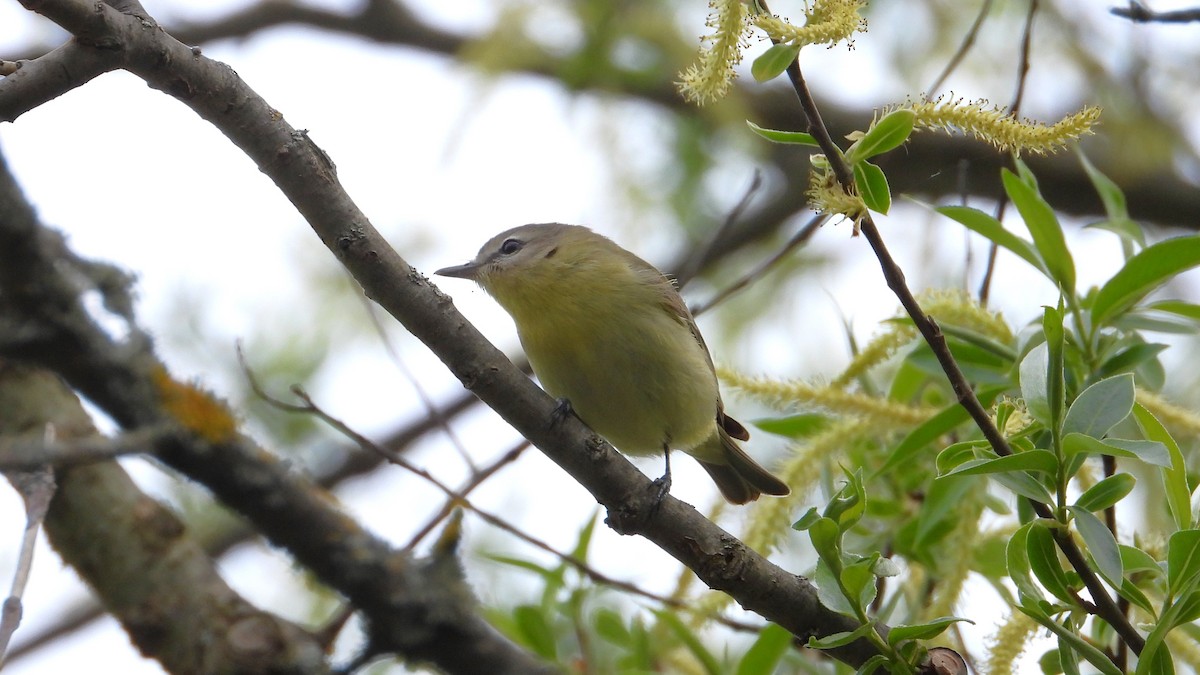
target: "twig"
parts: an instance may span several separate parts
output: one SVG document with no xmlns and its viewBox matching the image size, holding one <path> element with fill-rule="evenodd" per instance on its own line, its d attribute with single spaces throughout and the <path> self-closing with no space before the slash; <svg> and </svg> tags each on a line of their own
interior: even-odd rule
<svg viewBox="0 0 1200 675">
<path fill-rule="evenodd" d="M 374 304 L 364 294 L 358 293 L 358 297 L 371 324 L 385 350 L 394 364 L 413 387 L 427 413 L 437 422 L 458 454 L 473 473 L 479 471 L 459 438 L 448 421 L 441 413 L 426 390 L 401 358 L 379 319 Z M 356 287 L 353 277 L 344 268 L 342 271 L 346 278 Z"/>
<path fill-rule="evenodd" d="M 1153 11 L 1141 3 L 1130 0 L 1128 7 L 1114 7 L 1109 11 L 1113 14 L 1140 23 L 1154 22 L 1161 23 L 1180 23 L 1200 21 L 1200 8 L 1192 8 L 1168 11 Z"/>
<path fill-rule="evenodd" d="M 458 495 L 466 496 L 500 469 L 516 460 L 531 445 L 528 440 L 523 439 L 512 448 L 490 465 L 482 469 L 474 470 L 470 479 L 456 491 Z M 442 509 L 417 532 L 401 550 L 411 551 L 442 521 L 451 514 L 458 504 L 455 499 L 451 498 L 444 504 Z M 386 459 L 389 455 L 383 455 Z"/>
<path fill-rule="evenodd" d="M 744 194 L 729 212 L 720 227 L 711 233 L 705 246 L 699 254 L 690 255 L 686 264 L 674 272 L 673 276 L 678 287 L 682 288 L 694 278 L 709 258 L 709 254 L 719 243 L 725 239 L 725 235 L 733 229 L 737 221 L 747 208 L 753 196 L 762 187 L 762 175 L 760 171 L 756 170 Z"/>
<path fill-rule="evenodd" d="M 784 259 L 794 250 L 808 241 L 819 227 L 829 219 L 826 215 L 819 214 L 814 217 L 776 253 L 730 285 L 720 291 L 707 301 L 691 308 L 692 313 L 697 316 L 709 310 L 714 306 L 746 287 L 751 283 L 764 275 Z"/>
<path fill-rule="evenodd" d="M 1016 91 L 1008 109 L 1013 117 L 1017 117 L 1022 106 L 1030 69 L 1033 23 L 1038 10 L 1039 0 L 1030 0 L 1022 35 L 1021 52 L 1018 64 Z M 991 282 L 994 276 L 995 265 L 998 252 L 998 245 L 991 241 L 984 275 L 980 284 L 979 301 L 982 306 L 987 306 L 990 295 Z M 1009 202 L 1007 193 L 1002 193 L 995 208 L 994 216 L 998 222 L 1003 222 Z"/>
<path fill-rule="evenodd" d="M 631 583 L 610 577 L 592 568 L 584 562 L 570 555 L 558 551 L 548 544 L 525 532 L 503 519 L 479 508 L 469 501 L 463 492 L 454 490 L 424 469 L 417 467 L 395 453 L 376 444 L 318 406 L 302 388 L 293 385 L 292 392 L 303 401 L 303 405 L 290 404 L 268 398 L 268 402 L 285 409 L 298 410 L 314 415 L 364 449 L 376 453 L 387 461 L 407 470 L 428 482 L 446 495 L 452 503 L 470 511 L 489 524 L 539 549 L 551 554 L 594 581 L 677 609 L 686 610 L 690 609 L 688 604 L 680 600 L 658 595 L 637 587 Z M 732 628 L 749 631 L 759 631 L 760 627 L 717 617 L 718 621 Z M 527 446 L 526 442 L 507 454 L 517 454 Z M 506 462 L 497 462 L 497 468 Z"/>
<path fill-rule="evenodd" d="M 53 471 L 47 464 L 38 469 L 6 472 L 5 475 L 24 500 L 26 512 L 26 524 L 23 532 L 21 546 L 9 595 L 4 601 L 0 617 L 0 667 L 2 669 L 10 640 L 20 624 L 23 612 L 22 599 L 32 568 L 35 542 L 46 516 L 50 501 L 57 489 Z M 45 429 L 44 443 L 52 443 L 54 439 L 54 426 L 48 424 Z"/>
<path fill-rule="evenodd" d="M 990 11 L 994 0 L 984 0 L 972 25 L 964 37 L 957 50 L 947 63 L 941 72 L 930 86 L 926 95 L 926 100 L 931 100 L 941 88 L 949 76 L 961 63 L 967 53 L 973 46 L 983 23 Z"/>
<path fill-rule="evenodd" d="M 885 280 L 900 301 L 936 357 L 959 401 L 997 454 L 1004 457 L 1013 453 L 1008 443 L 978 399 L 954 358 L 937 323 L 924 312 L 908 287 L 902 270 L 891 256 L 873 219 L 868 212 L 862 219 L 861 229 L 880 263 Z M 1054 530 L 1054 539 L 1087 588 L 1095 604 L 1095 614 L 1109 623 L 1136 653 L 1140 653 L 1145 643 L 1144 639 L 1130 623 L 1113 600 L 1072 538 L 1065 532 Z M 822 120 L 818 108 L 806 85 L 797 60 L 792 63 L 786 71 L 808 120 L 808 131 L 817 140 L 843 189 L 852 190 L 854 186 L 853 176 Z M 1041 517 L 1054 520 L 1054 515 L 1046 504 L 1030 500 L 1035 512 Z"/>
</svg>

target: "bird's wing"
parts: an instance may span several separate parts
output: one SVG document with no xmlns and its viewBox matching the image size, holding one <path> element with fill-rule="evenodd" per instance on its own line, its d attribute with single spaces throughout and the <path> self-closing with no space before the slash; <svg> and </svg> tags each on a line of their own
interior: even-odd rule
<svg viewBox="0 0 1200 675">
<path fill-rule="evenodd" d="M 715 368 L 711 355 L 694 319 L 684 300 L 678 291 L 674 281 L 649 264 L 630 253 L 630 266 L 659 290 L 663 308 L 688 328 L 701 348 L 710 369 L 716 379 Z M 744 441 L 748 440 L 750 436 L 748 431 L 741 423 L 725 414 L 723 404 L 718 393 L 716 415 L 716 419 L 721 428 L 733 438 Z"/>
</svg>

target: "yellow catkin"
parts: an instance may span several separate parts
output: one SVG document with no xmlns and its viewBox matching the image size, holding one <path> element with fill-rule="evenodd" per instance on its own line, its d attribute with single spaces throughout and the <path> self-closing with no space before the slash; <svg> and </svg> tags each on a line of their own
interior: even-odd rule
<svg viewBox="0 0 1200 675">
<path fill-rule="evenodd" d="M 1200 436 L 1200 416 L 1191 411 L 1169 402 L 1159 395 L 1139 388 L 1136 393 L 1137 402 L 1141 404 L 1166 426 L 1174 434 L 1185 435 L 1193 437 Z"/>
<path fill-rule="evenodd" d="M 1011 344 L 1013 337 L 1011 329 L 1001 315 L 982 307 L 963 291 L 936 291 L 920 295 L 918 299 L 923 310 L 944 326 L 949 325 L 971 330 L 1003 344 Z M 917 330 L 910 323 L 887 323 L 883 332 L 874 338 L 856 354 L 844 371 L 829 384 L 835 387 L 844 387 L 863 375 L 872 368 L 883 363 L 903 346 L 916 337 Z"/>
<path fill-rule="evenodd" d="M 854 33 L 866 31 L 867 26 L 866 21 L 859 13 L 864 3 L 859 0 L 816 0 L 805 13 L 805 22 L 803 26 L 797 26 L 774 15 L 758 14 L 751 19 L 753 23 L 773 40 L 802 46 L 816 44 L 833 44 L 851 38 Z"/>
<path fill-rule="evenodd" d="M 717 372 L 721 380 L 743 394 L 783 409 L 793 408 L 802 405 L 819 406 L 841 415 L 857 416 L 880 432 L 921 424 L 939 411 L 935 408 L 906 405 L 880 397 L 854 392 L 826 385 L 816 385 L 798 380 L 786 381 L 749 377 L 721 367 Z"/>
<path fill-rule="evenodd" d="M 1038 628 L 1038 623 L 1019 611 L 1013 611 L 1005 624 L 1000 627 L 992 637 L 987 659 L 983 668 L 984 675 L 1012 675 L 1017 658 L 1022 654 L 1031 636 Z"/>
<path fill-rule="evenodd" d="M 939 546 L 940 553 L 938 558 L 937 585 L 933 599 L 923 611 L 925 621 L 954 614 L 955 607 L 971 570 L 975 548 L 979 541 L 979 521 L 983 511 L 983 490 L 969 492 L 956 510 L 958 520 L 954 528 Z"/>
<path fill-rule="evenodd" d="M 951 94 L 931 101 L 911 102 L 897 108 L 911 109 L 916 115 L 914 123 L 917 128 L 948 131 L 955 130 L 993 144 L 998 150 L 1019 153 L 1023 151 L 1045 154 L 1057 151 L 1086 134 L 1090 134 L 1101 113 L 1099 108 L 1087 107 L 1050 125 L 1015 118 L 1005 108 L 991 105 L 984 99 L 969 101 Z"/>
<path fill-rule="evenodd" d="M 795 518 L 795 512 L 811 492 L 821 472 L 815 468 L 833 464 L 866 428 L 860 420 L 846 419 L 838 422 L 794 447 L 786 463 L 772 468 L 777 476 L 792 488 L 791 496 L 755 502 L 749 514 L 748 523 L 740 539 L 749 547 L 765 556 L 775 551 L 784 538 L 804 535 L 794 532 L 790 527 Z M 695 602 L 691 623 L 696 626 L 702 625 L 722 611 L 732 600 L 724 593 L 714 592 L 706 594 Z"/>
<path fill-rule="evenodd" d="M 727 94 L 736 76 L 735 66 L 740 63 L 748 29 L 749 7 L 741 0 L 711 0 L 710 5 L 711 12 L 706 24 L 714 31 L 702 38 L 697 62 L 680 74 L 681 80 L 677 84 L 679 91 L 690 102 L 701 105 L 721 99 Z"/>
<path fill-rule="evenodd" d="M 1200 643 L 1181 630 L 1175 630 L 1167 633 L 1166 639 L 1172 656 L 1176 664 L 1185 663 L 1190 666 L 1192 672 L 1200 672 Z"/>
</svg>

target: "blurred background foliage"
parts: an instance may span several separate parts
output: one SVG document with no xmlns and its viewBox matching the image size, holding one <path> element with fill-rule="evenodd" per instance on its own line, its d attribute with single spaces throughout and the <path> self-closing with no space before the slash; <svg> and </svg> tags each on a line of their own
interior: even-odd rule
<svg viewBox="0 0 1200 675">
<path fill-rule="evenodd" d="M 390 73 L 348 69 L 340 75 L 358 87 L 401 90 L 390 113 L 397 126 L 422 122 L 411 112 L 432 107 L 453 125 L 440 142 L 446 156 L 496 126 L 480 124 L 508 84 L 537 88 L 528 105 L 552 105 L 587 153 L 546 156 L 542 163 L 573 162 L 589 171 L 587 222 L 670 271 L 699 272 L 687 297 L 704 300 L 778 250 L 813 217 L 804 204 L 808 157 L 793 146 L 770 145 L 747 131 L 746 120 L 777 129 L 803 129 L 805 122 L 786 83 L 755 84 L 744 72 L 765 45 L 753 42 L 733 95 L 704 109 L 685 104 L 674 88 L 680 73 L 694 58 L 708 8 L 696 2 L 645 0 L 482 0 L 464 2 L 322 2 L 146 3 L 167 31 L 242 70 L 239 59 L 306 44 L 289 55 L 298 71 L 310 60 L 337 59 L 327 44 L 445 64 L 439 75 L 467 94 L 444 107 Z M 876 0 L 864 10 L 870 26 L 851 48 L 806 49 L 800 61 L 835 137 L 866 128 L 878 109 L 907 99 L 946 93 L 1008 106 L 1016 93 L 1027 16 L 1035 7 L 1022 116 L 1049 122 L 1090 104 L 1104 107 L 1102 122 L 1080 148 L 1126 194 L 1131 214 L 1157 238 L 1200 228 L 1200 131 L 1191 112 L 1200 107 L 1200 46 L 1195 25 L 1137 24 L 1111 14 L 1105 4 L 1054 0 L 933 0 L 921 3 Z M 203 373 L 262 438 L 333 484 L 355 478 L 353 490 L 340 489 L 350 508 L 366 508 L 351 495 L 366 483 L 396 484 L 395 471 L 370 478 L 377 465 L 310 418 L 277 412 L 254 395 L 229 344 L 239 338 L 263 387 L 279 395 L 295 382 L 330 398 L 352 395 L 385 362 L 402 365 L 426 357 L 399 328 L 372 319 L 354 284 L 321 252 L 283 241 L 303 303 L 263 300 L 255 322 L 229 325 L 216 298 L 202 288 L 181 283 L 154 322 L 161 347 L 172 362 Z M 651 604 L 581 582 L 551 558 L 512 552 L 514 544 L 481 527 L 466 561 L 499 625 L 539 653 L 605 670 L 725 671 L 744 659 L 755 638 L 736 635 L 723 650 L 662 613 L 632 612 Z M 780 376 L 834 376 L 895 306 L 865 249 L 844 223 L 822 227 L 815 240 L 704 319 L 716 360 Z M 989 212 L 1002 193 L 998 169 L 1010 161 L 977 140 L 920 133 L 882 163 L 895 192 L 935 203 L 967 202 Z M 883 228 L 906 256 L 905 269 L 916 287 L 977 289 L 985 250 L 921 209 L 899 200 Z M 467 407 L 449 375 L 431 383 L 428 368 L 414 365 L 408 383 L 368 394 L 377 402 L 397 399 L 364 423 L 373 435 L 411 441 L 438 424 L 409 389 L 420 387 L 439 410 Z M 371 213 L 405 257 L 415 261 L 466 257 L 484 237 L 457 233 L 459 224 L 401 210 Z M 1104 216 L 1101 202 L 1075 156 L 1026 157 L 1048 202 L 1060 210 L 1071 232 Z M 22 10 L 0 34 L 4 58 L 35 58 L 67 37 L 48 23 Z M 486 492 L 489 503 L 527 526 L 552 498 L 513 484 Z M 1020 309 L 1011 326 L 1040 315 L 1019 276 L 997 279 L 995 304 Z M 1195 368 L 1174 372 L 1166 393 L 1183 404 L 1199 403 Z M 780 564 L 801 571 L 815 562 L 804 536 L 781 543 Z M 917 526 L 969 543 L 974 530 L 955 532 L 953 520 L 909 525 L 899 544 L 910 545 Z M 202 521 L 212 517 L 206 501 L 176 485 L 176 503 Z M 974 550 L 977 569 L 990 565 L 1004 533 L 987 532 Z M 462 442 L 474 462 L 501 452 L 471 434 Z M 595 519 L 570 537 L 576 553 L 587 559 Z M 816 318 L 797 309 L 823 292 L 832 306 Z M 963 500 L 978 516 L 988 498 L 959 484 Z M 844 449 L 849 462 L 868 454 L 882 439 L 862 439 L 863 446 Z M 1190 363 L 1196 344 L 1180 338 L 1173 363 Z M 420 525 L 429 517 L 405 504 L 394 519 Z M 833 464 L 820 467 L 826 497 L 841 475 Z M 787 441 L 778 438 L 756 446 L 755 455 L 777 454 Z M 730 217 L 758 173 L 762 179 L 743 212 Z M 346 174 L 364 170 L 333 149 L 333 159 Z M 898 512 L 917 507 L 899 497 L 875 505 Z M 349 126 L 365 112 L 348 100 L 341 114 Z M 799 19 L 801 8 L 774 0 L 772 10 Z M 742 416 L 766 415 L 767 408 L 741 402 Z M 568 487 L 553 496 L 585 501 L 582 491 Z M 463 184 L 464 201 L 489 198 Z M 921 591 L 956 600 L 929 581 Z M 1186 278 L 1170 293 L 1195 295 Z M 314 76 L 308 83 L 318 96 L 328 83 Z M 486 414 L 474 409 L 460 423 L 476 423 Z M 974 645 L 995 627 L 982 620 Z M 472 468 L 462 462 L 447 473 L 467 476 Z M 499 185 L 522 178 L 493 172 Z M 365 202 L 389 199 L 388 193 L 367 193 Z M 735 532 L 746 516 L 727 514 Z M 896 487 L 896 495 L 912 494 L 917 484 Z M 953 60 L 969 35 L 973 37 L 961 60 Z M 485 222 L 483 233 L 512 224 Z M 795 668 L 816 668 L 791 656 Z M 312 236 L 296 227 L 296 240 Z"/>
</svg>

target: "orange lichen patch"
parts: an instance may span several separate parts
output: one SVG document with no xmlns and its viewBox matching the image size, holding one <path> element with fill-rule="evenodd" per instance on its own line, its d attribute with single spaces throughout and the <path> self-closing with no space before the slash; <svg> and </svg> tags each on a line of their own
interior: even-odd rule
<svg viewBox="0 0 1200 675">
<path fill-rule="evenodd" d="M 210 442 L 215 443 L 227 442 L 235 437 L 238 424 L 234 416 L 224 402 L 218 399 L 214 395 L 195 384 L 186 384 L 175 381 L 163 367 L 157 367 L 152 376 L 154 384 L 162 399 L 163 407 L 172 418 L 184 427 Z"/>
</svg>

